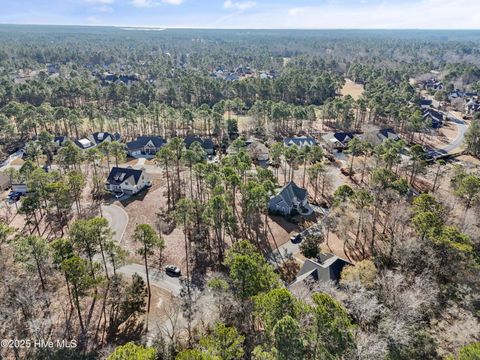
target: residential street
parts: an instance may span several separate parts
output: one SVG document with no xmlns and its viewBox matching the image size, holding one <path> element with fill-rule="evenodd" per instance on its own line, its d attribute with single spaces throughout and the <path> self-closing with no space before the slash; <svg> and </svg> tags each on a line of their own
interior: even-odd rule
<svg viewBox="0 0 480 360">
<path fill-rule="evenodd" d="M 463 145 L 465 137 L 466 131 L 467 133 L 468 127 L 463 119 L 456 118 L 453 114 L 449 113 L 448 112 L 447 117 L 448 119 L 457 126 L 458 132 L 456 138 L 449 144 L 439 149 L 440 150 L 447 153 L 450 153 L 459 148 Z"/>
<path fill-rule="evenodd" d="M 102 205 L 103 216 L 107 219 L 111 227 L 115 232 L 114 239 L 118 244 L 122 244 L 123 238 L 129 219 L 128 214 L 119 206 L 113 204 L 111 205 Z M 163 268 L 160 272 L 158 269 L 149 268 L 150 274 L 150 280 L 151 284 L 157 287 L 168 291 L 172 293 L 176 296 L 179 295 L 181 288 L 180 280 L 169 276 L 164 273 Z M 135 273 L 139 274 L 142 278 L 146 279 L 146 274 L 144 265 L 137 264 L 131 263 L 133 264 L 128 264 L 116 270 L 129 277 Z"/>
</svg>

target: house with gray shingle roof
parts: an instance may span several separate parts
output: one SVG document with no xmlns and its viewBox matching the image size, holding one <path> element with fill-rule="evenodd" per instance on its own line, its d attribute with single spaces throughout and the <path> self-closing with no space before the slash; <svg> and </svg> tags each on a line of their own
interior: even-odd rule
<svg viewBox="0 0 480 360">
<path fill-rule="evenodd" d="M 314 138 L 303 136 L 305 137 L 301 137 L 285 138 L 283 141 L 285 147 L 289 147 L 295 145 L 300 148 L 306 147 L 313 146 L 317 144 L 317 142 Z"/>
<path fill-rule="evenodd" d="M 292 286 L 306 281 L 327 282 L 338 282 L 340 279 L 341 273 L 344 267 L 351 264 L 350 262 L 335 255 L 330 253 L 326 253 L 324 254 L 320 254 L 317 259 L 306 259 L 295 280 L 290 286 Z"/>
<path fill-rule="evenodd" d="M 124 168 L 122 167 L 113 167 L 111 170 L 109 175 L 105 184 L 105 190 L 115 193 L 135 194 L 139 192 L 151 184 L 146 174 L 144 169 L 135 169 L 131 167 Z"/>
<path fill-rule="evenodd" d="M 154 155 L 159 151 L 161 147 L 166 144 L 166 140 L 159 136 L 139 136 L 137 139 L 126 143 L 127 151 L 129 156 L 135 157 L 146 156 L 150 156 Z"/>
<path fill-rule="evenodd" d="M 291 181 L 280 190 L 276 196 L 272 196 L 268 204 L 269 213 L 287 216 L 293 216 L 298 215 L 307 216 L 312 214 L 313 210 L 308 203 L 308 195 L 307 190 L 299 187 L 292 181 Z"/>
</svg>

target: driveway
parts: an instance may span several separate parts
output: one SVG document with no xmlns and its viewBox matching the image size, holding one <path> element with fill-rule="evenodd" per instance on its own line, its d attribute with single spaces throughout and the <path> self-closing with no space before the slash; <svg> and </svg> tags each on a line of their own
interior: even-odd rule
<svg viewBox="0 0 480 360">
<path fill-rule="evenodd" d="M 457 135 L 455 139 L 447 145 L 439 149 L 440 150 L 447 153 L 450 153 L 459 148 L 463 145 L 465 137 L 465 135 L 468 129 L 468 127 L 465 122 L 465 121 L 454 116 L 454 115 L 450 113 L 446 115 L 448 116 L 447 117 L 451 122 L 457 126 Z"/>
<path fill-rule="evenodd" d="M 102 211 L 104 216 L 110 224 L 110 226 L 115 233 L 113 237 L 116 242 L 121 245 L 123 241 L 124 234 L 129 220 L 128 214 L 119 206 L 112 204 L 110 205 L 102 205 Z M 168 291 L 177 296 L 179 295 L 182 287 L 179 279 L 171 277 L 165 274 L 163 270 L 149 268 L 150 282 L 153 285 L 157 287 Z M 132 263 L 123 266 L 116 271 L 129 277 L 136 273 L 146 280 L 146 273 L 144 265 Z"/>
</svg>

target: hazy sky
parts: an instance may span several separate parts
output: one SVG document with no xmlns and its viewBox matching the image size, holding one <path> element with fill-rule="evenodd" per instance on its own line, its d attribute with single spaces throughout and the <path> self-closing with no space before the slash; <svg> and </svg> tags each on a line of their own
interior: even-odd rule
<svg viewBox="0 0 480 360">
<path fill-rule="evenodd" d="M 67 24 L 171 27 L 228 28 L 364 28 L 480 29 L 480 0 L 299 0 L 174 0 L 0 0 L 0 23 L 35 24 Z"/>
</svg>

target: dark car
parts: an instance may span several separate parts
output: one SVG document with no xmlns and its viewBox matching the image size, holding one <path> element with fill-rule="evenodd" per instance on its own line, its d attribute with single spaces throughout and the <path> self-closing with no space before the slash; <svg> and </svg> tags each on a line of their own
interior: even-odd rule
<svg viewBox="0 0 480 360">
<path fill-rule="evenodd" d="M 168 275 L 177 277 L 181 276 L 181 272 L 180 268 L 177 267 L 173 265 L 167 265 L 165 269 L 166 274 Z"/>
<path fill-rule="evenodd" d="M 295 235 L 294 235 L 290 238 L 291 242 L 296 244 L 301 242 L 302 240 L 302 236 L 301 234 L 297 234 Z"/>
<path fill-rule="evenodd" d="M 20 193 L 14 192 L 15 193 L 10 193 L 8 197 L 8 202 L 13 203 L 18 202 L 21 196 L 21 194 Z"/>
</svg>

